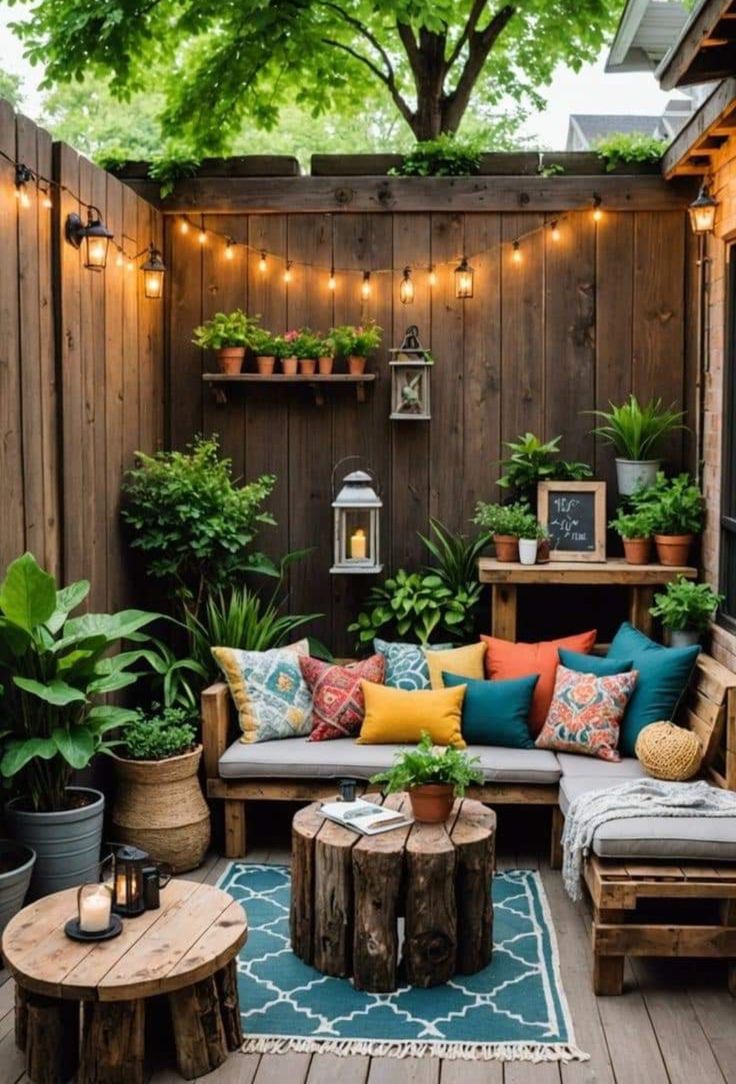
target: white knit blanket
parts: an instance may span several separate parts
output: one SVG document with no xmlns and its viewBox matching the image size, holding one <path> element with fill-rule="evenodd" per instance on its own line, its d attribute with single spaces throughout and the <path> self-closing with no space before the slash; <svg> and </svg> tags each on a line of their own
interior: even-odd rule
<svg viewBox="0 0 736 1084">
<path fill-rule="evenodd" d="M 647 778 L 634 780 L 605 790 L 584 792 L 573 800 L 567 814 L 562 838 L 563 852 L 563 879 L 567 892 L 574 901 L 581 897 L 581 875 L 583 863 L 589 852 L 597 829 L 607 822 L 618 819 L 648 817 L 719 817 L 736 816 L 736 793 L 720 789 L 702 781 L 687 783 L 670 782 Z"/>
</svg>

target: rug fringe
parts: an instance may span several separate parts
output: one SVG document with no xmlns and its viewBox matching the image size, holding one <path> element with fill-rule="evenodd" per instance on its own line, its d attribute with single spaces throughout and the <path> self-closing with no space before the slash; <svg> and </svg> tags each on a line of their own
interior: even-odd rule
<svg viewBox="0 0 736 1084">
<path fill-rule="evenodd" d="M 244 1053 L 268 1054 L 296 1053 L 317 1054 L 331 1054 L 342 1057 L 365 1055 L 396 1058 L 433 1056 L 448 1060 L 489 1061 L 513 1062 L 520 1061 L 537 1063 L 552 1062 L 588 1061 L 590 1056 L 574 1044 L 445 1042 L 350 1040 L 311 1039 L 282 1037 L 256 1037 L 245 1040 L 242 1049 Z"/>
</svg>

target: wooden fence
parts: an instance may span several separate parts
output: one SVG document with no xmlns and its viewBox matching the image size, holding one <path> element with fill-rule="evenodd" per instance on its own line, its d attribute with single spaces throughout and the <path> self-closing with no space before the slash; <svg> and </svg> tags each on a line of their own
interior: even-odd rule
<svg viewBox="0 0 736 1084">
<path fill-rule="evenodd" d="M 317 631 L 339 652 L 352 646 L 345 627 L 358 611 L 367 577 L 331 576 L 331 473 L 344 456 L 359 455 L 376 472 L 383 496 L 383 552 L 389 569 L 423 561 L 419 535 L 434 515 L 453 528 L 467 528 L 477 499 L 494 499 L 503 443 L 528 430 L 548 438 L 561 433 L 564 458 L 591 462 L 598 475 L 613 484 L 613 456 L 590 438 L 591 410 L 634 393 L 692 407 L 694 321 L 687 320 L 695 269 L 682 195 L 655 178 L 566 178 L 483 178 L 483 182 L 416 182 L 350 178 L 348 210 L 338 210 L 347 183 L 324 178 L 285 178 L 270 182 L 232 178 L 186 181 L 174 205 L 196 227 L 182 233 L 180 216 L 167 215 L 167 253 L 171 265 L 169 338 L 171 441 L 181 447 L 197 432 L 218 432 L 237 472 L 249 479 L 267 471 L 278 477 L 271 508 L 279 525 L 263 534 L 272 553 L 309 546 L 316 550 L 292 575 L 290 606 L 296 611 L 325 613 Z M 317 407 L 307 389 L 243 385 L 218 406 L 200 376 L 213 363 L 191 344 L 192 327 L 216 311 L 237 306 L 262 315 L 265 325 L 277 332 L 307 324 L 316 330 L 372 316 L 385 329 L 384 346 L 372 364 L 380 377 L 362 405 L 348 387 L 328 387 L 324 406 Z M 431 423 L 391 422 L 387 352 L 413 322 L 434 356 Z M 456 300 L 451 268 L 467 252 L 475 269 L 475 298 Z M 398 289 L 404 267 L 425 268 L 437 266 L 438 283 L 430 289 L 426 271 L 415 271 L 416 298 L 412 306 L 399 304 Z M 294 262 L 292 283 L 283 283 L 283 262 L 271 257 L 265 274 L 258 269 L 260 249 Z M 512 240 L 558 219 L 559 239 L 544 227 L 521 241 L 522 263 L 510 260 Z M 677 438 L 669 450 L 673 467 L 690 461 L 690 440 Z M 603 220 L 595 225 L 589 207 L 592 187 L 605 187 Z M 392 267 L 393 274 L 372 275 L 370 300 L 360 302 L 362 270 Z M 223 239 L 209 234 L 201 245 L 196 226 L 218 230 L 239 243 L 227 260 Z M 332 264 L 353 273 L 338 273 L 335 292 L 326 287 Z"/>
<path fill-rule="evenodd" d="M 92 581 L 91 610 L 119 606 L 132 600 L 119 519 L 120 479 L 138 447 L 150 451 L 164 442 L 163 305 L 143 299 L 142 274 L 117 265 L 113 251 L 104 275 L 84 270 L 80 252 L 62 239 L 67 213 L 80 211 L 78 200 L 95 204 L 127 253 L 133 254 L 153 240 L 162 243 L 162 215 L 132 190 L 61 143 L 53 145 L 49 135 L 0 100 L 0 152 L 65 187 L 50 187 L 53 206 L 49 209 L 35 183 L 28 185 L 29 205 L 16 198 L 14 165 L 0 156 L 0 562 L 0 569 L 25 549 L 30 549 L 44 565 L 67 581 L 84 576 Z"/>
</svg>

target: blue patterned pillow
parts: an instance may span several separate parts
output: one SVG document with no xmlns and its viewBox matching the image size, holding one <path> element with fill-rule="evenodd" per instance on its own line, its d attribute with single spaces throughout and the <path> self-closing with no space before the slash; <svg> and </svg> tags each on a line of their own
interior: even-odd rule
<svg viewBox="0 0 736 1084">
<path fill-rule="evenodd" d="M 430 688 L 429 672 L 423 648 L 416 644 L 384 641 L 375 637 L 374 642 L 374 650 L 385 657 L 385 686 L 411 691 L 422 691 Z M 430 645 L 427 650 L 446 650 L 455 646 L 447 643 Z"/>
<path fill-rule="evenodd" d="M 311 693 L 303 677 L 298 658 L 309 654 L 309 642 L 305 639 L 287 647 L 259 652 L 213 646 L 212 653 L 225 675 L 238 712 L 243 735 L 241 741 L 248 744 L 311 734 L 313 713 Z"/>
</svg>

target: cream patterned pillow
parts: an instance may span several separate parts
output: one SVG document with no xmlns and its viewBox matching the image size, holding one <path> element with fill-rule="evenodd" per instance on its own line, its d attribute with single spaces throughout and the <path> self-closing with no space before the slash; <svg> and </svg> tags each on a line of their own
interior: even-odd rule
<svg viewBox="0 0 736 1084">
<path fill-rule="evenodd" d="M 309 642 L 305 639 L 285 647 L 261 652 L 213 646 L 212 653 L 224 673 L 239 715 L 239 721 L 243 734 L 241 741 L 246 744 L 309 735 L 312 729 L 312 697 L 299 665 L 299 656 L 309 656 Z"/>
</svg>

